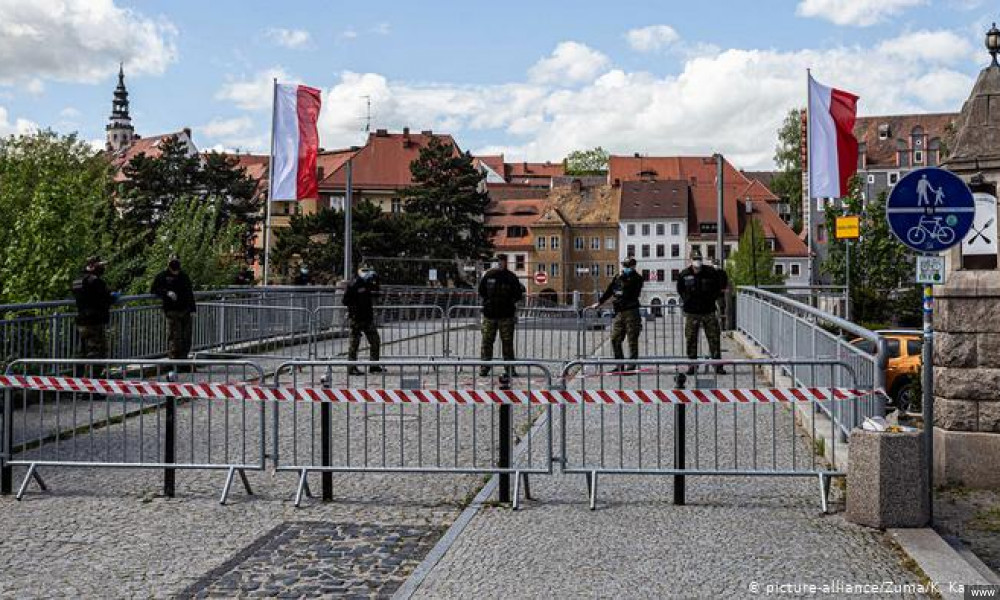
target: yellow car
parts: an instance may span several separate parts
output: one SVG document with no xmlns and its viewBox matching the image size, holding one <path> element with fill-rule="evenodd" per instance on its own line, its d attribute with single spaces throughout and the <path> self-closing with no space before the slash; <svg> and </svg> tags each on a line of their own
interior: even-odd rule
<svg viewBox="0 0 1000 600">
<path fill-rule="evenodd" d="M 910 412 L 919 409 L 921 398 L 917 397 L 919 388 L 923 346 L 922 333 L 915 330 L 877 330 L 876 334 L 885 339 L 888 351 L 888 363 L 886 367 L 886 389 L 892 405 L 903 412 Z M 875 342 L 858 338 L 850 343 L 871 354 L 876 354 Z"/>
</svg>

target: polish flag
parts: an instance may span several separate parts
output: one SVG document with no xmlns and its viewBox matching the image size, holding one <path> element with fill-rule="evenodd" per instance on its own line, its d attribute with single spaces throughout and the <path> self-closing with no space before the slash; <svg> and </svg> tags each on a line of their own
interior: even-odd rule
<svg viewBox="0 0 1000 600">
<path fill-rule="evenodd" d="M 845 91 L 828 87 L 818 83 L 809 74 L 808 101 L 808 162 L 810 194 L 812 198 L 840 198 L 849 195 L 849 180 L 857 172 L 858 144 L 853 132 L 856 120 L 858 96 Z"/>
<path fill-rule="evenodd" d="M 316 166 L 319 143 L 318 139 L 317 122 L 321 105 L 321 93 L 319 89 L 298 85 L 275 84 L 273 121 L 272 164 L 270 196 L 271 200 L 295 200 L 318 197 Z"/>
</svg>

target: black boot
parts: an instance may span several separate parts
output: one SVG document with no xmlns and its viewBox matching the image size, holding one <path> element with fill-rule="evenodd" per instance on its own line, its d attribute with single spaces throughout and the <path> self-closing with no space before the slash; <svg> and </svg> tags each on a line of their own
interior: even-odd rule
<svg viewBox="0 0 1000 600">
<path fill-rule="evenodd" d="M 361 376 L 364 374 L 357 366 L 352 365 L 348 368 L 347 373 L 348 375 Z"/>
</svg>

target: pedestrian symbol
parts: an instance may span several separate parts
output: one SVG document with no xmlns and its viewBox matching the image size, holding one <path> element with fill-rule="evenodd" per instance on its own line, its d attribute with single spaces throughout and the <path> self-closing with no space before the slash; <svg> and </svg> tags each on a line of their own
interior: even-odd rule
<svg viewBox="0 0 1000 600">
<path fill-rule="evenodd" d="M 960 178 L 945 170 L 937 168 L 924 168 L 909 173 L 897 183 L 888 199 L 886 211 L 891 230 L 900 241 L 918 252 L 931 253 L 942 251 L 960 242 L 969 230 L 975 215 L 975 205 L 972 194 L 968 187 Z"/>
</svg>

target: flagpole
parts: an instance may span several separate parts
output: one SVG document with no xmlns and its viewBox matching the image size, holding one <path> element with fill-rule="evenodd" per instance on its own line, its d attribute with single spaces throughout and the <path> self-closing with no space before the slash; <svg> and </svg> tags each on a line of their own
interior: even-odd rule
<svg viewBox="0 0 1000 600">
<path fill-rule="evenodd" d="M 271 210 L 274 176 L 273 178 L 274 166 L 274 135 L 276 107 L 277 85 L 277 79 L 273 78 L 272 101 L 272 120 L 270 136 L 270 147 L 267 194 L 265 213 L 264 242 L 264 253 L 262 283 L 266 287 L 268 283 L 270 239 L 271 231 Z"/>
<path fill-rule="evenodd" d="M 804 216 L 808 247 L 807 249 L 808 257 L 807 265 L 808 285 L 812 286 L 814 282 L 814 237 L 815 233 L 812 229 L 813 222 L 812 215 L 813 207 L 812 202 L 810 168 L 812 164 L 810 136 L 811 92 L 811 69 L 807 67 L 807 103 L 805 119 L 806 141 L 806 164 L 803 170 L 803 175 L 805 182 Z"/>
</svg>

